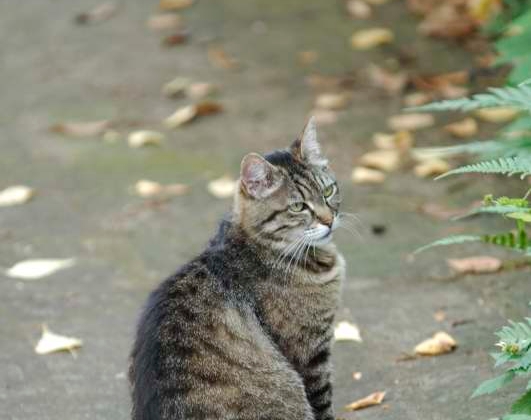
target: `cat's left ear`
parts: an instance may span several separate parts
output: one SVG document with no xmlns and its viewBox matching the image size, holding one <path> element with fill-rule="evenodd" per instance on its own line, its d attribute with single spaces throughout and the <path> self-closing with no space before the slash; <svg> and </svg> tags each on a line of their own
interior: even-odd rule
<svg viewBox="0 0 531 420">
<path fill-rule="evenodd" d="M 327 159 L 323 156 L 320 145 L 317 139 L 317 135 L 315 117 L 311 116 L 298 139 L 292 144 L 291 149 L 294 156 L 300 160 L 315 166 L 326 166 L 328 163 Z"/>
<path fill-rule="evenodd" d="M 250 153 L 244 157 L 241 163 L 240 180 L 242 189 L 251 197 L 259 199 L 267 197 L 279 188 L 282 182 L 282 177 L 278 169 L 276 168 L 261 156 L 255 153 Z"/>
</svg>

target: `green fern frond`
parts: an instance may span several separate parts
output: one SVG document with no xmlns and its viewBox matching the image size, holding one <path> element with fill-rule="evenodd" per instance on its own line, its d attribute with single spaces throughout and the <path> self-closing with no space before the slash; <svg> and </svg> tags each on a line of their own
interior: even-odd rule
<svg viewBox="0 0 531 420">
<path fill-rule="evenodd" d="M 508 206 L 498 205 L 496 206 L 484 206 L 478 207 L 465 214 L 452 218 L 452 220 L 460 220 L 472 216 L 480 214 L 498 214 L 503 215 L 522 212 L 522 208 L 515 206 Z M 531 214 L 531 211 L 528 213 Z"/>
<path fill-rule="evenodd" d="M 466 112 L 481 108 L 502 107 L 512 107 L 524 110 L 531 111 L 531 86 L 525 84 L 517 87 L 493 88 L 489 88 L 487 93 L 482 93 L 474 95 L 470 98 L 463 98 L 451 100 L 445 100 L 424 105 L 419 107 L 407 108 L 408 111 L 461 111 Z"/>
<path fill-rule="evenodd" d="M 531 174 L 531 157 L 526 158 L 526 157 L 517 156 L 515 157 L 507 157 L 494 160 L 481 162 L 460 167 L 450 171 L 436 178 L 436 179 L 440 179 L 450 175 L 468 173 L 497 174 L 503 174 L 509 176 L 516 174 L 520 174 L 520 178 L 522 179 Z"/>
<path fill-rule="evenodd" d="M 415 254 L 419 253 L 431 248 L 439 246 L 446 246 L 465 243 L 466 242 L 479 242 L 483 239 L 481 236 L 467 235 L 454 235 L 443 238 L 421 247 L 414 251 L 414 255 Z"/>
</svg>

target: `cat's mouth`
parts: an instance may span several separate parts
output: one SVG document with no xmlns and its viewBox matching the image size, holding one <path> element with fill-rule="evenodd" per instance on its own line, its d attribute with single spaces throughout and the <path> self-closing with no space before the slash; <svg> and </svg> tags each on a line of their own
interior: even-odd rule
<svg viewBox="0 0 531 420">
<path fill-rule="evenodd" d="M 333 234 L 333 229 L 324 225 L 321 225 L 316 228 L 310 230 L 306 232 L 306 235 L 312 245 L 323 245 L 328 243 L 331 241 Z"/>
</svg>

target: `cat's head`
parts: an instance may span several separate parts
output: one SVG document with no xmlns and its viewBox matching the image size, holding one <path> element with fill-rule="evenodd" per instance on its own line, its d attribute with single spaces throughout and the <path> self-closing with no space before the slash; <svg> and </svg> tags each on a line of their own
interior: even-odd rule
<svg viewBox="0 0 531 420">
<path fill-rule="evenodd" d="M 333 232 L 339 224 L 339 205 L 341 200 L 335 177 L 329 168 L 327 159 L 323 156 L 318 141 L 313 117 L 306 125 L 300 136 L 288 149 L 275 151 L 263 157 L 255 153 L 248 154 L 242 159 L 239 188 L 236 195 L 234 212 L 237 222 L 250 235 L 277 248 L 282 248 L 289 244 L 303 241 L 307 244 L 320 245 L 327 243 L 331 240 Z"/>
</svg>

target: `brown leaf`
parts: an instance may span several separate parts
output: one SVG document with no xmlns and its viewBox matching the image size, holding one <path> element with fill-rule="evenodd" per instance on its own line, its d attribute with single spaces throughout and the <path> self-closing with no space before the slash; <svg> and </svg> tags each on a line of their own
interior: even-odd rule
<svg viewBox="0 0 531 420">
<path fill-rule="evenodd" d="M 508 107 L 496 107 L 492 108 L 486 108 L 475 111 L 475 115 L 484 122 L 501 123 L 508 122 L 514 120 L 520 113 L 520 111 L 514 108 Z"/>
<path fill-rule="evenodd" d="M 324 93 L 317 96 L 314 102 L 315 107 L 323 109 L 333 110 L 337 110 L 346 108 L 351 102 L 351 94 L 347 92 L 340 92 L 336 93 Z"/>
<path fill-rule="evenodd" d="M 477 135 L 479 130 L 477 121 L 474 118 L 468 117 L 464 119 L 444 126 L 444 130 L 457 137 L 462 138 L 468 138 Z"/>
<path fill-rule="evenodd" d="M 367 70 L 368 75 L 370 81 L 373 86 L 380 88 L 384 90 L 390 94 L 396 94 L 402 91 L 408 80 L 407 75 L 403 72 L 399 72 L 395 73 L 391 72 L 373 64 L 370 64 Z"/>
<path fill-rule="evenodd" d="M 423 162 L 419 164 L 414 167 L 414 172 L 416 176 L 423 178 L 427 177 L 440 175 L 449 171 L 451 166 L 445 161 L 441 159 L 433 158 L 435 159 L 430 159 Z"/>
<path fill-rule="evenodd" d="M 400 165 L 400 152 L 397 150 L 379 150 L 375 151 L 369 152 L 361 156 L 360 161 L 361 164 L 367 167 L 384 171 L 389 172 L 396 170 Z"/>
<path fill-rule="evenodd" d="M 152 30 L 159 31 L 174 29 L 179 28 L 182 24 L 182 19 L 180 15 L 169 13 L 159 14 L 152 16 L 148 19 L 146 24 L 148 28 Z"/>
<path fill-rule="evenodd" d="M 241 67 L 239 60 L 238 60 L 233 57 L 229 56 L 222 46 L 210 46 L 208 49 L 208 57 L 211 64 L 216 67 L 226 70 L 239 70 Z"/>
<path fill-rule="evenodd" d="M 109 19 L 116 14 L 118 8 L 116 4 L 112 2 L 106 2 L 108 3 L 103 3 L 97 6 L 93 9 L 91 11 L 79 14 L 75 18 L 75 23 L 80 24 L 99 23 L 105 21 Z"/>
<path fill-rule="evenodd" d="M 162 39 L 162 45 L 168 47 L 179 45 L 181 45 L 187 42 L 188 38 L 188 33 L 185 31 L 180 31 L 178 32 L 167 36 Z"/>
<path fill-rule="evenodd" d="M 430 114 L 420 114 L 411 113 L 407 114 L 404 114 L 393 116 L 388 119 L 388 124 L 390 128 L 396 131 L 400 131 L 402 130 L 409 131 L 413 131 L 433 126 L 435 122 L 435 118 Z"/>
<path fill-rule="evenodd" d="M 404 151 L 408 150 L 413 146 L 414 140 L 412 134 L 408 131 L 401 131 L 392 134 L 380 133 L 375 133 L 372 138 L 373 143 L 377 148 L 385 150 L 395 150 Z"/>
<path fill-rule="evenodd" d="M 473 257 L 457 259 L 448 259 L 447 262 L 450 268 L 451 268 L 460 274 L 474 274 L 491 273 L 496 272 L 500 270 L 503 264 L 501 260 L 497 258 L 485 256 L 476 256 L 478 257 Z"/>
<path fill-rule="evenodd" d="M 382 183 L 386 180 L 386 174 L 378 170 L 371 169 L 363 167 L 358 167 L 353 170 L 351 177 L 351 180 L 356 184 L 377 184 Z"/>
<path fill-rule="evenodd" d="M 187 8 L 194 4 L 194 0 L 160 0 L 159 3 L 159 8 L 162 10 L 178 10 Z"/>
<path fill-rule="evenodd" d="M 196 112 L 197 116 L 204 116 L 211 115 L 219 113 L 223 111 L 223 107 L 220 103 L 212 101 L 202 101 L 196 105 Z"/>
<path fill-rule="evenodd" d="M 424 35 L 443 38 L 461 38 L 470 34 L 475 31 L 478 25 L 476 21 L 469 15 L 465 4 L 457 4 L 454 2 L 445 2 L 428 13 L 425 18 L 420 24 L 418 28 L 419 32 Z"/>
<path fill-rule="evenodd" d="M 384 399 L 386 392 L 376 392 L 371 394 L 366 397 L 351 403 L 344 407 L 346 411 L 353 411 L 365 408 L 372 406 L 381 404 Z"/>
<path fill-rule="evenodd" d="M 100 121 L 82 122 L 70 122 L 58 123 L 50 127 L 50 131 L 57 133 L 62 134 L 69 136 L 80 137 L 92 137 L 100 135 L 108 128 L 110 124 L 110 120 L 98 120 Z"/>
<path fill-rule="evenodd" d="M 392 31 L 386 28 L 371 28 L 369 29 L 359 30 L 352 35 L 351 40 L 351 44 L 354 49 L 361 50 L 368 50 L 384 44 L 388 44 L 394 42 L 394 35 Z"/>
<path fill-rule="evenodd" d="M 448 353 L 453 351 L 457 347 L 457 343 L 450 335 L 445 332 L 438 332 L 432 337 L 422 342 L 415 347 L 415 353 L 419 355 L 428 356 L 434 356 Z"/>
<path fill-rule="evenodd" d="M 372 10 L 370 6 L 365 1 L 361 0 L 346 0 L 345 5 L 346 10 L 349 16 L 353 18 L 360 19 L 366 19 L 370 18 L 372 14 Z"/>
<path fill-rule="evenodd" d="M 318 90 L 333 90 L 338 89 L 342 90 L 351 88 L 355 84 L 355 79 L 354 75 L 349 74 L 341 75 L 322 75 L 317 73 L 309 75 L 305 78 L 305 82 L 312 88 Z"/>
</svg>

